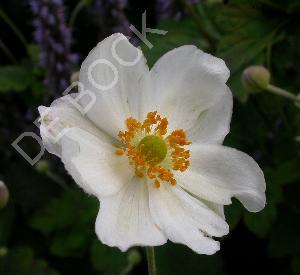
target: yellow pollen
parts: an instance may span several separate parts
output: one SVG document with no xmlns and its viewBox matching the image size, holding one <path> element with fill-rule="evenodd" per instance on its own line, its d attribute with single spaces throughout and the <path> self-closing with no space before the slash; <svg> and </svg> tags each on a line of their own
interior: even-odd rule
<svg viewBox="0 0 300 275">
<path fill-rule="evenodd" d="M 146 176 L 153 181 L 155 187 L 158 188 L 161 186 L 161 182 L 166 182 L 172 185 L 176 185 L 176 181 L 171 170 L 175 170 L 180 172 L 184 172 L 188 168 L 190 163 L 189 160 L 190 154 L 188 150 L 185 150 L 184 146 L 191 144 L 188 140 L 184 130 L 180 129 L 174 131 L 167 136 L 168 119 L 162 117 L 155 112 L 149 112 L 146 118 L 142 123 L 131 117 L 127 118 L 125 122 L 127 129 L 126 131 L 120 131 L 118 135 L 122 145 L 116 145 L 116 149 L 115 152 L 117 156 L 127 155 L 130 164 L 135 166 L 135 172 L 136 176 L 141 177 Z M 170 168 L 164 163 L 168 157 L 171 161 L 172 165 Z"/>
</svg>

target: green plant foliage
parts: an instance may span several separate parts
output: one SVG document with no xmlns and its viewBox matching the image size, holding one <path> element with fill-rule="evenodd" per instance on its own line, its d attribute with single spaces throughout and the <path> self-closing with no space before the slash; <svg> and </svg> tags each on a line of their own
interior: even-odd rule
<svg viewBox="0 0 300 275">
<path fill-rule="evenodd" d="M 0 67 L 0 92 L 4 92 L 15 91 L 19 92 L 27 89 L 30 83 L 31 76 L 31 72 L 26 69 L 25 67 L 16 65 L 8 65 L 6 66 Z"/>
<path fill-rule="evenodd" d="M 255 213 L 245 212 L 244 221 L 247 227 L 255 234 L 261 238 L 267 237 L 266 236 L 273 227 L 277 216 L 277 205 L 281 202 L 282 198 L 282 191 L 280 186 L 274 181 L 272 177 L 274 172 L 270 169 L 265 169 L 265 176 L 268 183 L 267 194 L 266 192 L 267 200 L 267 204 L 265 208 L 259 213 Z"/>
<path fill-rule="evenodd" d="M 59 273 L 54 270 L 49 268 L 46 261 L 35 257 L 34 253 L 32 248 L 24 246 L 25 247 L 18 247 L 10 249 L 5 256 L 0 257 L 0 274 L 5 274 L 18 275 L 22 274 L 39 275 L 59 275 Z"/>
<path fill-rule="evenodd" d="M 0 93 L 13 92 L 23 92 L 29 89 L 29 88 L 35 92 L 39 92 L 44 90 L 44 87 L 41 81 L 42 72 L 37 65 L 39 52 L 37 47 L 31 44 L 28 48 L 29 57 L 22 60 L 20 64 L 16 65 L 8 65 L 0 66 Z"/>
<path fill-rule="evenodd" d="M 234 199 L 232 204 L 229 206 L 225 206 L 225 213 L 226 219 L 228 223 L 231 230 L 232 230 L 237 226 L 241 219 L 243 215 L 244 210 L 240 203 L 236 200 Z"/>
<path fill-rule="evenodd" d="M 220 275 L 224 274 L 222 270 L 223 270 L 223 265 L 222 258 L 218 255 L 210 256 L 202 255 L 198 255 L 189 249 L 181 245 L 176 245 L 169 243 L 165 245 L 156 249 L 157 255 L 157 264 L 159 268 L 159 274 L 167 275 L 180 274 L 185 274 L 196 275 L 203 274 Z M 185 255 L 183 260 L 182 255 Z"/>
<path fill-rule="evenodd" d="M 299 158 L 295 158 L 295 159 L 288 160 L 280 164 L 275 171 L 272 171 L 273 177 L 272 181 L 276 184 L 283 185 L 299 181 L 300 179 L 300 171 L 299 166 L 300 168 L 300 162 Z"/>
<path fill-rule="evenodd" d="M 23 162 L 19 163 L 14 163 L 10 165 L 6 172 L 5 178 L 8 183 L 8 188 L 13 195 L 13 201 L 9 201 L 19 207 L 21 207 L 24 212 L 30 212 L 34 209 L 42 207 L 44 203 L 48 202 L 50 196 L 54 195 L 60 188 L 56 185 L 48 178 L 44 175 L 39 174 L 30 166 Z M 23 176 L 20 179 L 20 173 Z M 32 192 L 33 189 L 36 192 Z M 15 172 L 18 171 L 18 173 Z"/>
<path fill-rule="evenodd" d="M 298 255 L 294 257 L 292 261 L 292 270 L 294 275 L 296 275 L 300 273 L 300 255 Z"/>
<path fill-rule="evenodd" d="M 80 255 L 84 253 L 88 246 L 90 241 L 95 233 L 93 226 L 97 211 L 98 205 L 97 201 L 93 198 L 89 197 L 80 190 L 71 190 L 64 193 L 58 198 L 52 198 L 46 206 L 34 214 L 30 221 L 30 226 L 34 229 L 51 238 L 50 251 L 53 255 L 61 257 L 74 256 Z"/>
<path fill-rule="evenodd" d="M 220 42 L 217 53 L 221 58 L 225 60 L 231 72 L 231 77 L 229 83 L 235 96 L 239 99 L 244 102 L 247 100 L 247 93 L 241 84 L 241 73 L 244 68 L 252 64 L 263 64 L 268 62 L 267 55 L 274 43 L 278 42 L 281 38 L 280 26 L 282 25 L 282 22 L 273 19 L 268 21 L 265 20 L 265 17 L 260 10 L 256 9 L 250 4 L 245 4 L 241 5 L 231 6 L 224 9 L 222 14 L 219 19 L 219 23 L 222 27 L 225 33 Z"/>
<path fill-rule="evenodd" d="M 278 218 L 277 224 L 275 225 L 270 237 L 269 250 L 270 256 L 275 257 L 283 257 L 300 254 L 300 237 L 299 233 L 300 231 L 300 227 L 299 223 L 297 219 L 299 218 L 299 212 L 297 216 L 297 214 L 293 212 L 281 212 Z"/>
<path fill-rule="evenodd" d="M 145 56 L 150 69 L 156 61 L 164 54 L 169 51 L 177 47 L 185 45 L 195 45 L 202 49 L 208 46 L 206 43 L 199 35 L 196 24 L 191 20 L 187 18 L 180 22 L 180 24 L 175 20 L 166 20 L 162 22 L 156 27 L 161 30 L 166 30 L 167 32 L 164 36 L 156 34 L 148 34 L 147 38 L 153 46 L 152 48 L 148 48 L 146 44 L 142 43 L 142 49 Z"/>
<path fill-rule="evenodd" d="M 13 224 L 15 217 L 15 210 L 11 204 L 8 206 L 0 212 L 0 233 L 1 231 L 0 238 L 0 246 L 5 244 L 11 235 Z"/>
<path fill-rule="evenodd" d="M 202 0 L 190 9 L 185 3 L 195 1 L 172 1 L 171 15 L 160 17 L 155 12 L 157 1 L 134 1 L 129 1 L 123 15 L 140 30 L 141 11 L 147 9 L 147 27 L 167 31 L 166 36 L 147 32 L 146 36 L 153 46 L 150 50 L 142 41 L 140 45 L 150 67 L 166 52 L 182 45 L 194 45 L 207 52 L 224 59 L 231 73 L 228 85 L 234 94 L 234 105 L 230 132 L 225 140 L 225 145 L 245 152 L 255 159 L 264 172 L 267 185 L 266 193 L 267 201 L 266 207 L 259 213 L 249 213 L 235 197 L 231 205 L 225 205 L 225 216 L 230 228 L 230 234 L 220 239 L 221 251 L 212 256 L 198 255 L 185 246 L 169 242 L 155 249 L 158 275 L 222 275 L 251 274 L 300 275 L 300 105 L 276 95 L 265 92 L 250 94 L 243 86 L 241 79 L 242 72 L 250 65 L 263 65 L 270 71 L 272 84 L 288 90 L 296 95 L 300 93 L 300 0 Z M 8 25 L 0 17 L 1 39 L 13 55 L 9 60 L 0 49 L 0 180 L 4 181 L 10 193 L 10 199 L 6 207 L 0 210 L 0 275 L 54 275 L 58 274 L 119 275 L 147 274 L 147 266 L 144 248 L 136 247 L 126 252 L 106 246 L 99 241 L 95 232 L 95 221 L 101 205 L 98 200 L 79 189 L 56 157 L 44 156 L 48 168 L 42 173 L 28 164 L 10 145 L 22 132 L 31 131 L 38 134 L 38 129 L 32 122 L 38 115 L 37 106 L 42 105 L 48 106 L 52 98 L 60 95 L 49 94 L 45 87 L 46 72 L 39 67 L 39 48 L 37 44 L 21 45 Z M 79 1 L 64 1 L 67 11 L 74 12 L 75 6 L 79 9 L 74 22 L 73 36 L 73 47 L 82 60 L 91 48 L 112 32 L 110 12 L 101 14 L 93 7 L 95 0 L 84 5 Z M 21 30 L 29 43 L 34 43 L 31 34 L 34 27 L 31 23 L 34 19 L 27 11 L 28 1 L 3 1 L 3 9 Z M 33 156 L 39 152 L 40 146 L 29 138 L 21 142 L 21 147 Z M 137 12 L 137 4 L 144 8 Z M 110 23 L 100 27 L 102 21 Z"/>
<path fill-rule="evenodd" d="M 127 264 L 127 253 L 123 253 L 119 250 L 116 248 L 112 248 L 100 243 L 99 241 L 95 241 L 92 243 L 91 250 L 91 262 L 94 268 L 104 274 L 111 275 L 117 274 L 121 274 L 122 271 L 126 269 Z"/>
</svg>

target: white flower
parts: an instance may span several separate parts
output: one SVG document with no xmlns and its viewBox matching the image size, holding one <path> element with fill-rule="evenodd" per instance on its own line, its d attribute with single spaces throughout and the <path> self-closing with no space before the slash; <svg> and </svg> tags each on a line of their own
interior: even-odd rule
<svg viewBox="0 0 300 275">
<path fill-rule="evenodd" d="M 230 72 L 222 60 L 205 53 L 193 46 L 182 46 L 167 53 L 156 63 L 150 71 L 140 50 L 132 46 L 122 34 L 114 34 L 101 42 L 92 50 L 81 66 L 80 81 L 84 89 L 96 97 L 96 101 L 84 116 L 71 100 L 79 95 L 67 95 L 57 100 L 49 107 L 40 107 L 41 121 L 41 135 L 48 151 L 59 156 L 74 179 L 85 191 L 98 197 L 100 201 L 100 209 L 96 223 L 96 233 L 101 241 L 110 246 L 116 246 L 123 251 L 134 245 L 149 246 L 163 245 L 169 238 L 172 242 L 185 244 L 197 253 L 212 254 L 219 250 L 219 242 L 213 239 L 227 234 L 229 229 L 224 216 L 224 205 L 230 204 L 232 196 L 238 198 L 248 210 L 253 212 L 260 211 L 265 205 L 265 181 L 262 171 L 254 160 L 244 153 L 221 145 L 229 129 L 232 111 L 232 95 L 226 84 Z M 84 109 L 92 98 L 86 95 L 80 97 L 79 102 Z M 54 139 L 59 133 L 60 139 Z"/>
</svg>

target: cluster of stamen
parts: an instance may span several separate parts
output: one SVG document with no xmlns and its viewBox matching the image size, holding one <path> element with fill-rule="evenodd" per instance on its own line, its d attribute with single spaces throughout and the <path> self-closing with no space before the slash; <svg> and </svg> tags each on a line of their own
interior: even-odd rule
<svg viewBox="0 0 300 275">
<path fill-rule="evenodd" d="M 172 172 L 171 169 L 183 172 L 188 168 L 190 154 L 188 150 L 185 150 L 184 146 L 190 144 L 187 139 L 185 132 L 182 129 L 176 130 L 167 136 L 164 136 L 167 134 L 168 120 L 162 117 L 156 112 L 149 112 L 146 118 L 142 123 L 131 117 L 127 118 L 125 122 L 127 127 L 127 131 L 120 131 L 118 136 L 119 136 L 121 143 L 117 145 L 115 153 L 119 156 L 127 155 L 130 164 L 135 166 L 135 172 L 136 176 L 141 177 L 146 176 L 152 180 L 157 188 L 161 186 L 161 181 L 165 181 L 172 185 L 176 185 L 176 181 Z M 171 167 L 167 167 L 168 160 L 171 160 Z"/>
</svg>

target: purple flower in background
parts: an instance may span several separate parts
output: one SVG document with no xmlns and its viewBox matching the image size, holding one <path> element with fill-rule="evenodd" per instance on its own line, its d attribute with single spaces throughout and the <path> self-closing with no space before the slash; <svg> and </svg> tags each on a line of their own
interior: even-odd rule
<svg viewBox="0 0 300 275">
<path fill-rule="evenodd" d="M 62 0 L 30 0 L 30 4 L 32 12 L 35 17 L 33 21 L 33 25 L 35 29 L 34 34 L 34 38 L 41 50 L 40 57 L 40 63 L 39 65 L 47 71 L 47 76 L 45 82 L 50 96 L 55 96 L 55 94 L 61 94 L 67 87 L 73 68 L 77 61 L 78 56 L 70 51 L 72 40 L 70 29 L 66 26 L 65 21 L 64 5 Z"/>
<path fill-rule="evenodd" d="M 156 8 L 157 12 L 157 15 L 159 19 L 163 19 L 169 17 L 171 15 L 172 15 L 174 8 L 174 0 L 157 0 Z"/>
<path fill-rule="evenodd" d="M 125 0 L 114 0 L 116 1 L 111 1 L 115 4 L 113 9 L 111 11 L 112 18 L 114 19 L 116 23 L 113 27 L 113 32 L 119 32 L 124 34 L 130 36 L 131 33 L 129 20 L 128 19 L 124 11 L 127 5 L 127 1 Z"/>
<path fill-rule="evenodd" d="M 126 15 L 125 10 L 128 4 L 128 0 L 95 0 L 93 12 L 97 21 L 97 25 L 102 29 L 102 38 L 112 33 L 118 32 L 122 33 L 126 36 L 131 36 L 130 23 Z"/>
<path fill-rule="evenodd" d="M 173 17 L 180 17 L 182 13 L 182 9 L 180 7 L 180 1 L 172 0 L 156 0 L 156 10 L 158 19 L 163 19 Z M 189 3 L 193 5 L 195 5 L 199 3 L 199 0 L 188 0 Z"/>
</svg>

